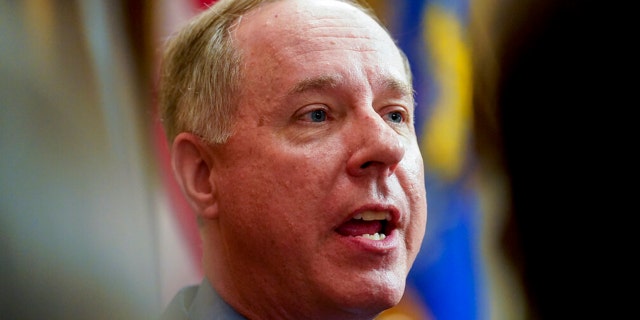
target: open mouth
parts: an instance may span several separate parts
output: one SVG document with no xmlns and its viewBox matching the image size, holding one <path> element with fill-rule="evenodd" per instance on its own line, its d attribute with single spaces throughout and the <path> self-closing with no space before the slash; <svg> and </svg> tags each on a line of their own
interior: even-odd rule
<svg viewBox="0 0 640 320">
<path fill-rule="evenodd" d="M 364 211 L 354 216 L 353 218 L 339 226 L 336 230 L 337 233 L 343 236 L 360 237 L 372 240 L 384 240 L 390 233 L 393 229 L 391 222 L 391 216 L 389 212 L 383 211 Z"/>
</svg>

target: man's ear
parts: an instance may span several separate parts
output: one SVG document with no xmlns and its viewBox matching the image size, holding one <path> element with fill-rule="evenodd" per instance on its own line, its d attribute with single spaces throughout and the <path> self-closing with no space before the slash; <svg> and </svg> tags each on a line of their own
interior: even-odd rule
<svg viewBox="0 0 640 320">
<path fill-rule="evenodd" d="M 212 166 L 213 162 L 211 148 L 199 137 L 190 133 L 183 132 L 177 135 L 172 145 L 171 155 L 173 171 L 178 183 L 191 205 L 196 211 L 197 214 L 207 219 L 217 218 L 218 212 L 218 207 L 216 187 L 213 182 L 212 175 Z"/>
</svg>

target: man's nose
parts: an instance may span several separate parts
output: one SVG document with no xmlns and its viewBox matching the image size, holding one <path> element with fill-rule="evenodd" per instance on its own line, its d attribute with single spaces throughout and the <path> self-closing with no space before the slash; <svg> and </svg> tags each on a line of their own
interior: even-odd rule
<svg viewBox="0 0 640 320">
<path fill-rule="evenodd" d="M 391 176 L 404 156 L 405 152 L 405 146 L 399 133 L 384 119 L 376 113 L 363 115 L 352 124 L 352 131 L 347 134 L 350 140 L 350 149 L 353 150 L 347 163 L 347 170 L 349 174 L 353 176 L 376 175 L 382 177 Z"/>
</svg>

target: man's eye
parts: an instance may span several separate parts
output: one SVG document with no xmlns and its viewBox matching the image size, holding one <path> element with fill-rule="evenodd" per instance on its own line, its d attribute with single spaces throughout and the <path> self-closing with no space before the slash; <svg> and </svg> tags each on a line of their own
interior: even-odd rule
<svg viewBox="0 0 640 320">
<path fill-rule="evenodd" d="M 389 120 L 395 123 L 403 123 L 404 121 L 404 117 L 402 113 L 398 111 L 394 111 L 396 112 L 391 112 L 386 115 Z"/>
<path fill-rule="evenodd" d="M 312 122 L 321 122 L 326 121 L 327 115 L 325 110 L 317 109 L 319 110 L 314 110 L 308 113 L 309 120 Z"/>
</svg>

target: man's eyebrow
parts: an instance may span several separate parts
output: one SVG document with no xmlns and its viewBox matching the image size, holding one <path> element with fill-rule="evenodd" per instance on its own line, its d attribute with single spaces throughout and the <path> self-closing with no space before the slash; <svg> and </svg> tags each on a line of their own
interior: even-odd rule
<svg viewBox="0 0 640 320">
<path fill-rule="evenodd" d="M 340 80 L 340 76 L 330 75 L 325 75 L 317 77 L 304 79 L 296 84 L 289 92 L 291 94 L 297 94 L 309 91 L 320 90 L 337 87 Z M 409 84 L 396 78 L 385 78 L 379 79 L 383 86 L 386 90 L 398 92 L 404 96 L 413 97 L 414 93 L 413 87 Z"/>
<path fill-rule="evenodd" d="M 386 78 L 382 80 L 382 82 L 387 90 L 400 92 L 403 96 L 406 96 L 413 97 L 414 93 L 414 91 L 413 87 L 409 84 L 403 81 L 399 80 L 395 78 Z"/>
<path fill-rule="evenodd" d="M 307 91 L 320 90 L 330 88 L 335 88 L 338 84 L 339 80 L 338 76 L 326 75 L 313 78 L 308 78 L 303 80 L 298 83 L 290 90 L 289 94 L 295 94 L 302 93 Z"/>
</svg>

